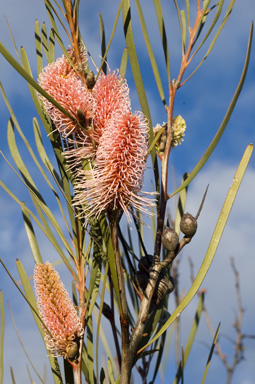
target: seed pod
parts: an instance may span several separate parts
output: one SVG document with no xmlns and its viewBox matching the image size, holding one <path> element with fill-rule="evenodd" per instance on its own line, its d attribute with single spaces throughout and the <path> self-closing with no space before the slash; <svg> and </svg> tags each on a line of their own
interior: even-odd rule
<svg viewBox="0 0 255 384">
<path fill-rule="evenodd" d="M 88 89 L 93 89 L 93 88 L 95 84 L 95 77 L 93 72 L 92 70 L 90 71 L 85 75 L 86 77 L 86 84 Z"/>
<path fill-rule="evenodd" d="M 138 267 L 140 271 L 143 271 L 148 273 L 151 266 L 153 262 L 153 256 L 151 255 L 147 255 L 145 256 L 144 256 L 139 260 Z"/>
<path fill-rule="evenodd" d="M 185 236 L 190 238 L 193 237 L 197 230 L 197 221 L 191 214 L 187 213 L 186 213 L 182 216 L 180 224 L 180 229 Z"/>
<path fill-rule="evenodd" d="M 137 282 L 139 286 L 142 290 L 143 291 L 145 291 L 148 283 L 149 277 L 149 276 L 146 272 L 142 271 L 138 271 L 136 275 Z"/>
<path fill-rule="evenodd" d="M 156 305 L 158 305 L 165 296 L 170 293 L 174 290 L 174 281 L 172 277 L 170 277 L 170 280 L 169 280 L 164 277 L 159 281 L 155 291 Z"/>
<path fill-rule="evenodd" d="M 179 238 L 177 233 L 172 229 L 167 227 L 163 232 L 162 237 L 162 243 L 165 248 L 169 251 L 174 251 L 177 247 L 179 242 Z"/>
</svg>

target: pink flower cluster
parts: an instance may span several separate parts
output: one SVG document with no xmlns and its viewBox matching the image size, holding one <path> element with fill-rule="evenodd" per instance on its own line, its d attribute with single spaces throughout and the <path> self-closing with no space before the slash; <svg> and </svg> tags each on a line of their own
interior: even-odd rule
<svg viewBox="0 0 255 384">
<path fill-rule="evenodd" d="M 45 264 L 36 264 L 34 272 L 34 282 L 40 316 L 47 328 L 44 327 L 46 335 L 45 338 L 46 346 L 52 356 L 62 356 L 66 358 L 73 358 L 78 352 L 79 341 L 84 333 L 82 325 L 71 300 L 61 281 L 58 273 L 50 263 L 46 262 Z"/>
<path fill-rule="evenodd" d="M 127 81 L 116 71 L 106 74 L 100 73 L 93 90 L 88 89 L 82 82 L 77 71 L 74 55 L 71 49 L 69 53 L 73 62 L 73 67 L 64 55 L 55 62 L 48 65 L 39 76 L 39 83 L 55 100 L 69 112 L 73 119 L 68 118 L 47 100 L 42 98 L 45 108 L 56 127 L 69 144 L 69 149 L 65 151 L 65 155 L 75 176 L 75 191 L 74 204 L 82 208 L 81 215 L 87 217 L 94 216 L 98 217 L 103 211 L 119 209 L 123 210 L 130 221 L 129 209 L 131 204 L 137 210 L 150 213 L 146 210 L 154 205 L 153 201 L 140 192 L 142 187 L 148 148 L 148 123 L 144 115 L 140 112 L 132 114 Z M 82 52 L 85 66 L 86 64 L 86 53 Z"/>
</svg>

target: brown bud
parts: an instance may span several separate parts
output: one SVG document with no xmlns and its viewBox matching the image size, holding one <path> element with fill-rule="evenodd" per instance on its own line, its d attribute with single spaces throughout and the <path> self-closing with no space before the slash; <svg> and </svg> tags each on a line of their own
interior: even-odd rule
<svg viewBox="0 0 255 384">
<path fill-rule="evenodd" d="M 86 84 L 88 89 L 93 89 L 93 88 L 95 84 L 95 77 L 93 72 L 92 70 L 90 71 L 85 75 L 86 77 Z"/>
<path fill-rule="evenodd" d="M 185 236 L 190 238 L 193 237 L 197 230 L 197 221 L 191 214 L 187 213 L 186 213 L 182 216 L 180 224 L 180 229 Z"/>
<path fill-rule="evenodd" d="M 172 229 L 167 227 L 163 232 L 162 237 L 162 243 L 165 248 L 169 251 L 174 251 L 177 247 L 179 242 L 179 238 L 177 233 Z"/>
</svg>

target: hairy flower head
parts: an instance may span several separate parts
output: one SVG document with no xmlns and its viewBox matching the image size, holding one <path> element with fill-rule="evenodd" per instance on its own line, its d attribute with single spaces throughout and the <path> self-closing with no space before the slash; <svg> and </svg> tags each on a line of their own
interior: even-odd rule
<svg viewBox="0 0 255 384">
<path fill-rule="evenodd" d="M 40 86 L 56 100 L 62 107 L 66 109 L 73 118 L 73 119 L 68 117 L 45 98 L 41 96 L 45 109 L 54 123 L 57 129 L 62 133 L 64 137 L 80 130 L 82 128 L 75 122 L 80 120 L 79 114 L 83 114 L 84 118 L 82 123 L 85 128 L 90 125 L 91 119 L 94 115 L 95 109 L 95 104 L 91 92 L 84 86 L 76 68 L 77 67 L 73 50 L 69 50 L 69 54 L 74 64 L 74 68 L 70 63 L 65 55 L 46 66 L 40 74 L 38 79 Z M 86 60 L 85 52 L 83 53 L 84 63 Z"/>
<path fill-rule="evenodd" d="M 117 70 L 107 74 L 101 73 L 93 89 L 93 94 L 96 104 L 96 109 L 95 116 L 93 122 L 94 123 L 95 139 L 98 142 L 106 127 L 113 114 L 117 112 L 118 113 L 124 114 L 130 110 L 129 88 L 126 81 L 123 77 L 119 75 Z"/>
<path fill-rule="evenodd" d="M 147 209 L 153 205 L 152 201 L 139 193 L 143 184 L 143 178 L 146 165 L 146 159 L 148 147 L 148 125 L 143 113 L 138 113 L 134 114 L 128 112 L 124 114 L 115 113 L 108 122 L 99 142 L 98 148 L 96 153 L 95 166 L 91 171 L 81 171 L 77 178 L 78 182 L 75 187 L 75 204 L 84 206 L 84 214 L 88 217 L 92 215 L 99 216 L 102 211 L 122 209 L 130 220 L 128 209 L 130 205 L 139 210 L 148 213 Z"/>
<path fill-rule="evenodd" d="M 175 117 L 174 117 L 172 121 L 172 139 L 171 146 L 173 147 L 177 147 L 175 146 L 180 145 L 183 140 L 184 134 L 185 136 L 186 125 L 185 120 L 179 115 Z"/>
<path fill-rule="evenodd" d="M 62 356 L 66 358 L 71 358 L 78 353 L 78 343 L 83 334 L 83 330 L 82 325 L 70 298 L 61 281 L 58 273 L 50 263 L 46 262 L 45 264 L 36 264 L 34 272 L 34 281 L 37 298 L 37 303 L 41 319 L 47 327 L 45 339 L 46 345 L 50 352 L 54 356 Z"/>
</svg>

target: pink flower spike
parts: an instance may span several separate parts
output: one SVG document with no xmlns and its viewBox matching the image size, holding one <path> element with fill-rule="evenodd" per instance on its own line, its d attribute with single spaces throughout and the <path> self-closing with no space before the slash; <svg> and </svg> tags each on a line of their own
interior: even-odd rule
<svg viewBox="0 0 255 384">
<path fill-rule="evenodd" d="M 71 300 L 61 281 L 58 273 L 50 263 L 46 262 L 45 264 L 36 264 L 34 271 L 34 282 L 40 316 L 48 329 L 44 329 L 46 333 L 45 340 L 47 348 L 52 356 L 62 356 L 65 358 L 73 358 L 78 354 L 79 346 L 79 342 L 82 337 L 84 332 L 79 318 Z"/>
<path fill-rule="evenodd" d="M 92 95 L 83 84 L 82 81 L 75 70 L 64 55 L 63 56 L 47 66 L 43 70 L 40 74 L 38 80 L 41 87 L 46 91 L 63 107 L 64 107 L 75 120 L 79 122 L 79 112 L 83 114 L 84 118 L 83 124 L 85 128 L 90 125 L 92 117 L 94 116 L 95 108 L 95 103 Z M 45 109 L 59 131 L 65 137 L 81 129 L 75 122 L 60 111 L 44 97 L 41 97 Z M 74 54 L 72 49 L 68 52 L 74 61 Z"/>
<path fill-rule="evenodd" d="M 122 209 L 130 222 L 130 215 L 128 209 L 131 204 L 136 209 L 150 215 L 147 209 L 155 206 L 152 200 L 143 196 L 147 193 L 139 194 L 143 184 L 143 177 L 146 166 L 146 159 L 148 147 L 148 125 L 142 113 L 131 114 L 131 111 L 125 114 L 121 114 L 115 113 L 108 122 L 105 130 L 100 139 L 96 155 L 96 163 L 94 169 L 90 171 L 80 171 L 77 178 L 78 182 L 75 188 L 75 196 L 74 200 L 76 205 L 83 205 L 84 209 L 84 216 L 90 217 L 91 215 L 99 216 L 102 211 Z"/>
<path fill-rule="evenodd" d="M 116 70 L 107 74 L 101 73 L 93 89 L 93 94 L 97 105 L 94 120 L 95 140 L 98 142 L 105 129 L 106 126 L 112 115 L 117 112 L 124 114 L 128 112 L 130 108 L 129 89 L 126 81 L 123 77 L 119 75 L 117 70 Z"/>
</svg>

